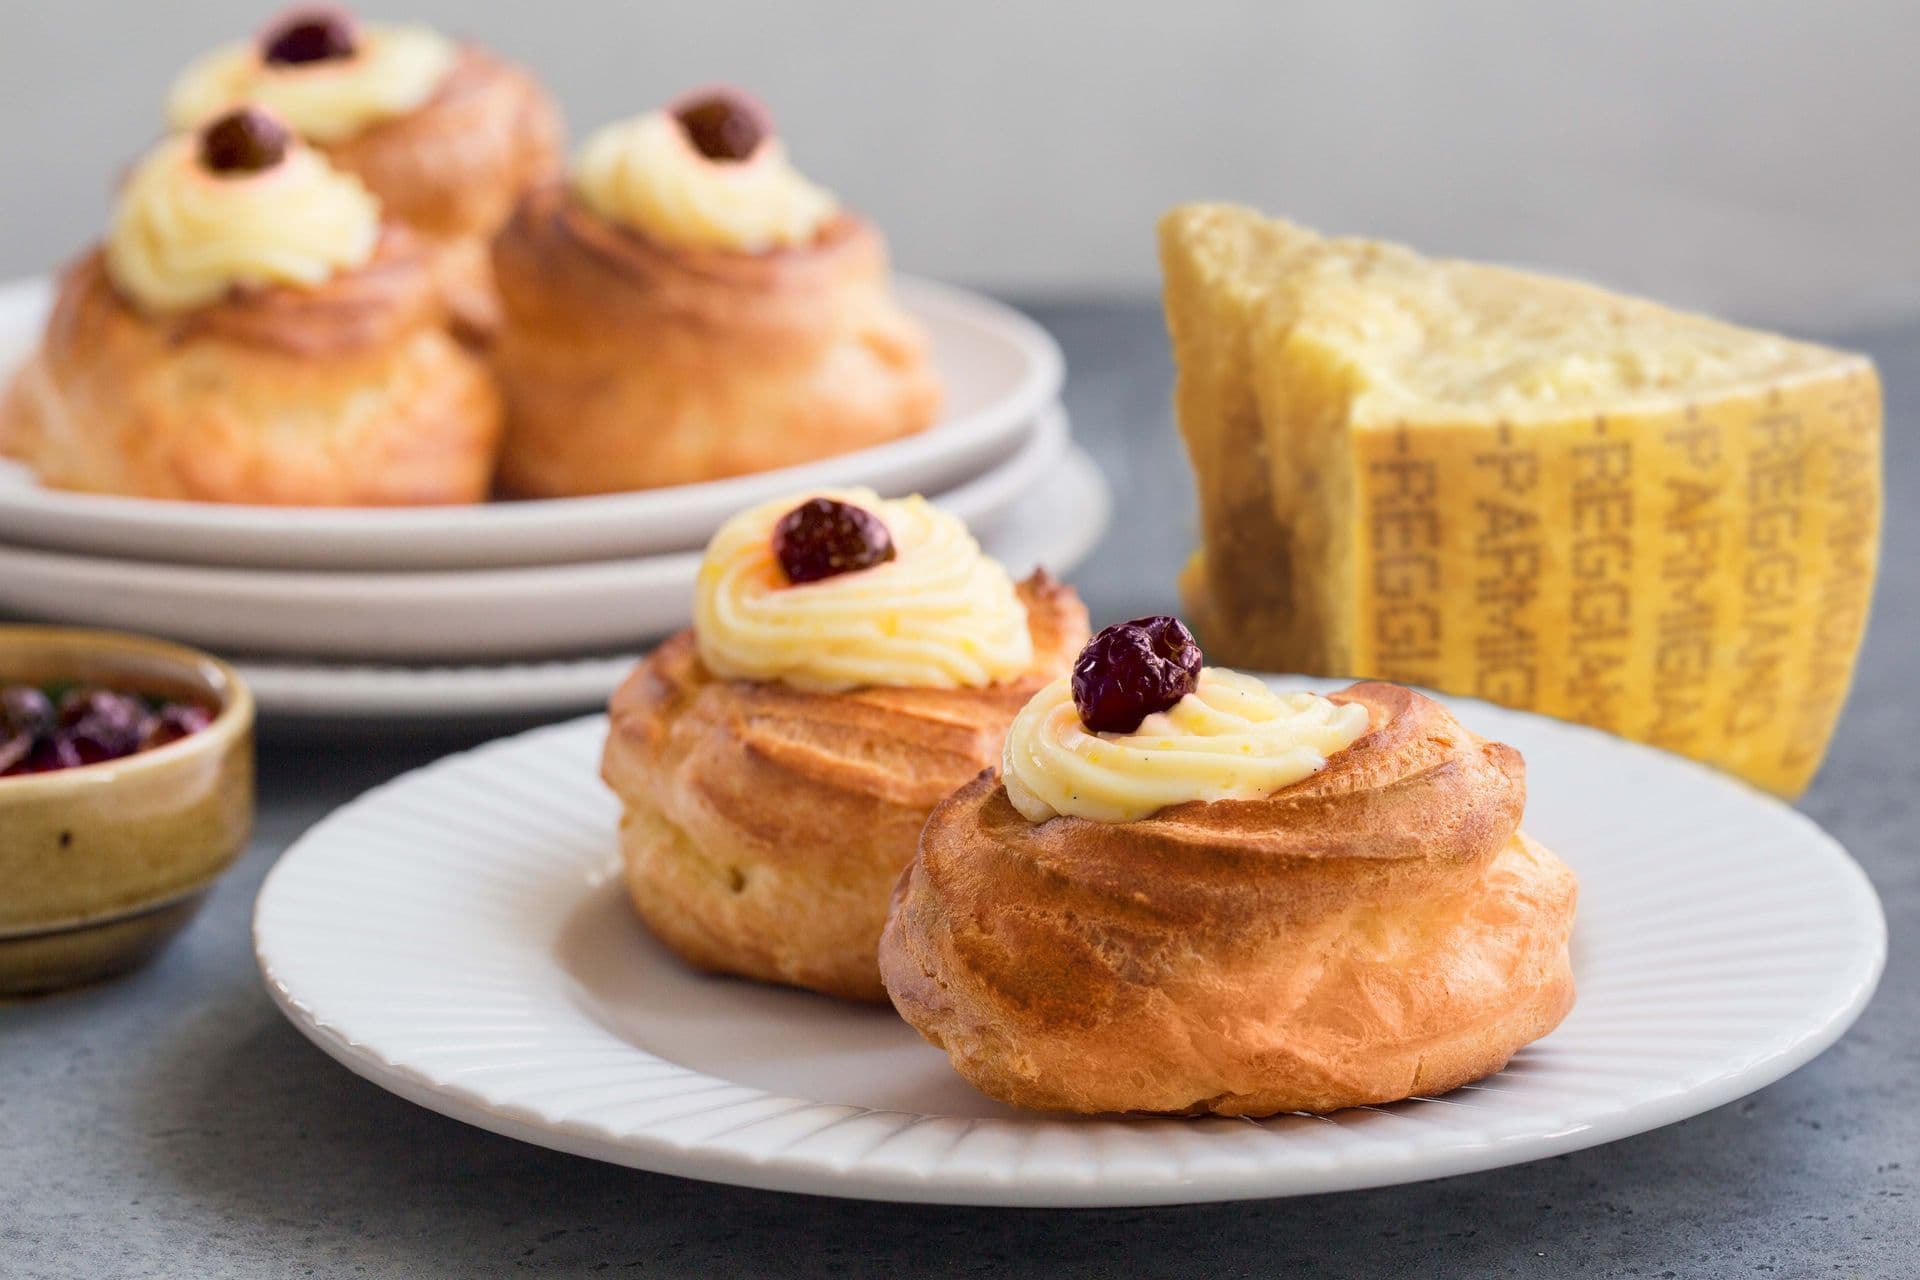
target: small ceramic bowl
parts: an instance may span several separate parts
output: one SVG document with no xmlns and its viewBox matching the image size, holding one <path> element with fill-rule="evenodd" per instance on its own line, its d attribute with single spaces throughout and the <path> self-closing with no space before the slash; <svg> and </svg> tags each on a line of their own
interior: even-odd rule
<svg viewBox="0 0 1920 1280">
<path fill-rule="evenodd" d="M 35 775 L 0 777 L 0 995 L 52 991 L 127 969 L 149 957 L 192 918 L 212 882 L 247 846 L 254 814 L 253 699 L 233 669 L 202 653 L 160 641 L 109 632 L 0 625 L 0 684 L 78 680 L 124 691 L 199 701 L 217 710 L 210 726 L 168 745 L 109 762 Z"/>
</svg>

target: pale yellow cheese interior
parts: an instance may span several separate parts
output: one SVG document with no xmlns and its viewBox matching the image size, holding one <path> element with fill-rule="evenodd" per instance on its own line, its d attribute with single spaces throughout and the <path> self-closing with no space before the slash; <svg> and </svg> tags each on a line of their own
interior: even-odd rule
<svg viewBox="0 0 1920 1280">
<path fill-rule="evenodd" d="M 1186 206 L 1161 224 L 1168 320 L 1179 370 L 1177 409 L 1199 484 L 1204 550 L 1185 580 L 1210 658 L 1246 667 L 1398 679 L 1576 718 L 1719 763 L 1781 793 L 1797 793 L 1816 768 L 1845 695 L 1872 591 L 1880 510 L 1880 387 L 1868 360 L 1616 295 L 1589 285 L 1485 265 L 1427 259 L 1399 246 L 1327 238 L 1235 206 Z"/>
</svg>

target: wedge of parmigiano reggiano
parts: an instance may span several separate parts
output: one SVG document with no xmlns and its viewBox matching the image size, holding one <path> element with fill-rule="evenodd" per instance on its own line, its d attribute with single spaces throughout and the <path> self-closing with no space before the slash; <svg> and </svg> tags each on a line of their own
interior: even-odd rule
<svg viewBox="0 0 1920 1280">
<path fill-rule="evenodd" d="M 1851 679 L 1875 577 L 1881 502 L 1879 380 L 1866 358 L 1744 329 L 1574 282 L 1478 264 L 1429 260 L 1395 245 L 1328 238 L 1238 207 L 1182 206 L 1161 222 L 1166 309 L 1178 368 L 1177 411 L 1198 481 L 1204 545 L 1182 582 L 1210 660 L 1241 667 L 1399 680 L 1579 720 L 1721 765 L 1784 796 L 1798 794 L 1818 768 Z"/>
</svg>

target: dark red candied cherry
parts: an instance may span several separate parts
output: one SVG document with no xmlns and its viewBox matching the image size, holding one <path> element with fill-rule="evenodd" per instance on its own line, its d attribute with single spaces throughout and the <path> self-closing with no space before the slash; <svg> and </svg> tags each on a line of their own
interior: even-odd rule
<svg viewBox="0 0 1920 1280">
<path fill-rule="evenodd" d="M 78 767 L 86 763 L 74 743 L 62 735 L 57 734 L 41 739 L 17 769 L 17 773 L 47 773 Z"/>
<path fill-rule="evenodd" d="M 724 90 L 716 90 L 682 102 L 672 112 L 695 147 L 706 159 L 724 162 L 744 162 L 755 153 L 770 130 L 762 109 L 743 96 Z"/>
<path fill-rule="evenodd" d="M 339 8 L 315 6 L 290 12 L 261 36 L 261 54 L 263 61 L 270 64 L 297 65 L 351 57 L 357 49 L 356 25 L 351 15 Z"/>
<path fill-rule="evenodd" d="M 52 701 L 43 690 L 31 685 L 10 685 L 0 688 L 0 734 L 22 734 L 30 740 L 48 731 L 56 723 L 57 713 Z"/>
<path fill-rule="evenodd" d="M 109 722 L 87 721 L 69 730 L 60 731 L 55 740 L 70 747 L 82 764 L 95 764 L 119 760 L 135 754 L 141 750 L 142 739 L 140 729 L 128 730 Z"/>
<path fill-rule="evenodd" d="M 33 735 L 14 731 L 0 733 L 0 777 L 24 770 L 24 763 L 32 753 L 36 740 Z"/>
<path fill-rule="evenodd" d="M 147 712 L 145 705 L 137 698 L 107 690 L 83 687 L 75 690 L 62 699 L 55 739 L 70 745 L 82 763 L 98 763 L 131 755 L 140 749 Z"/>
<path fill-rule="evenodd" d="M 857 506 L 829 498 L 812 498 L 789 512 L 775 524 L 772 539 L 774 553 L 791 584 L 808 583 L 892 561 L 897 555 L 889 530 L 877 516 Z"/>
<path fill-rule="evenodd" d="M 136 727 L 145 717 L 147 710 L 145 702 L 139 697 L 96 686 L 79 685 L 64 693 L 58 703 L 57 726 L 63 729 L 71 728 L 86 720 L 99 719 Z"/>
<path fill-rule="evenodd" d="M 193 703 L 170 703 L 164 705 L 146 720 L 142 728 L 141 751 L 167 745 L 202 731 L 212 723 L 213 715 L 208 708 Z"/>
<path fill-rule="evenodd" d="M 199 153 L 203 167 L 215 174 L 252 174 L 272 168 L 283 160 L 292 142 L 291 131 L 274 116 L 258 108 L 249 106 L 240 108 L 221 116 L 204 127 L 200 134 Z"/>
<path fill-rule="evenodd" d="M 1131 733 L 1148 715 L 1168 710 L 1195 689 L 1202 664 L 1202 653 L 1188 629 L 1177 619 L 1162 615 L 1133 620 L 1106 628 L 1091 639 L 1076 660 L 1070 677 L 1073 697 L 1083 723 L 1096 732 Z"/>
</svg>

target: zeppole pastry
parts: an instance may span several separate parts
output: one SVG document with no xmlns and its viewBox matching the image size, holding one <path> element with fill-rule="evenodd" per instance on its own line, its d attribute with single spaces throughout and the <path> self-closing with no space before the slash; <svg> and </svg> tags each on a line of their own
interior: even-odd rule
<svg viewBox="0 0 1920 1280">
<path fill-rule="evenodd" d="M 0 403 L 0 451 L 22 459 L 48 486 L 142 497 L 285 505 L 364 505 L 474 502 L 486 497 L 500 430 L 500 401 L 482 363 L 451 337 L 426 258 L 410 231 L 382 224 L 378 203 L 357 179 L 336 169 L 265 110 L 244 108 L 161 143 L 135 167 L 120 193 L 106 242 L 66 270 L 40 346 Z"/>
<path fill-rule="evenodd" d="M 568 183 L 538 191 L 524 202 L 494 248 L 506 319 L 493 356 L 510 408 L 501 476 L 505 490 L 525 496 L 562 496 L 680 484 L 797 464 L 902 437 L 933 423 L 941 398 L 923 332 L 891 299 L 886 251 L 878 232 L 796 171 L 763 109 L 732 90 L 711 90 L 598 131 L 578 151 Z"/>
<path fill-rule="evenodd" d="M 872 1002 L 886 999 L 874 957 L 889 898 L 933 805 L 998 758 L 1007 725 L 1033 692 L 1064 669 L 1086 636 L 1086 614 L 1072 590 L 1038 573 L 1016 586 L 958 521 L 917 497 L 885 502 L 866 490 L 774 501 L 733 518 L 715 535 L 699 573 L 693 626 L 650 654 L 613 697 L 602 775 L 624 804 L 621 844 L 631 900 L 655 935 L 692 965 Z"/>
<path fill-rule="evenodd" d="M 1102 631 L 1065 677 L 1043 687 L 1012 722 L 999 777 L 985 772 L 933 811 L 882 937 L 879 964 L 893 1004 L 981 1090 L 1011 1105 L 1064 1111 L 1247 1115 L 1330 1110 L 1442 1092 L 1500 1070 L 1517 1050 L 1555 1028 L 1574 1000 L 1568 948 L 1577 887 L 1568 868 L 1518 829 L 1525 799 L 1524 764 L 1514 749 L 1474 737 L 1439 704 L 1402 686 L 1363 682 L 1331 696 L 1277 693 L 1255 678 L 1209 666 L 1177 620 L 1156 617 Z"/>
<path fill-rule="evenodd" d="M 1176 208 L 1160 224 L 1167 316 L 1178 372 L 1176 407 L 1199 488 L 1203 549 L 1182 583 L 1203 639 L 1223 660 L 1260 669 L 1374 676 L 1483 698 L 1584 722 L 1720 765 L 1785 796 L 1799 793 L 1818 767 L 1848 689 L 1875 581 L 1882 496 L 1880 384 L 1867 358 L 1693 316 L 1579 283 L 1487 265 L 1424 258 L 1398 245 L 1331 238 L 1230 205 Z"/>
<path fill-rule="evenodd" d="M 478 339 L 490 335 L 499 318 L 487 248 L 523 193 L 559 172 L 563 143 L 562 119 L 550 96 L 528 72 L 474 45 L 459 43 L 425 26 L 357 22 L 346 11 L 325 6 L 296 9 L 275 22 L 256 39 L 219 47 L 192 64 L 176 80 L 166 105 L 173 126 L 186 131 L 244 102 L 261 105 L 275 112 L 340 168 L 358 176 L 392 217 L 418 232 L 463 333 Z"/>
</svg>

